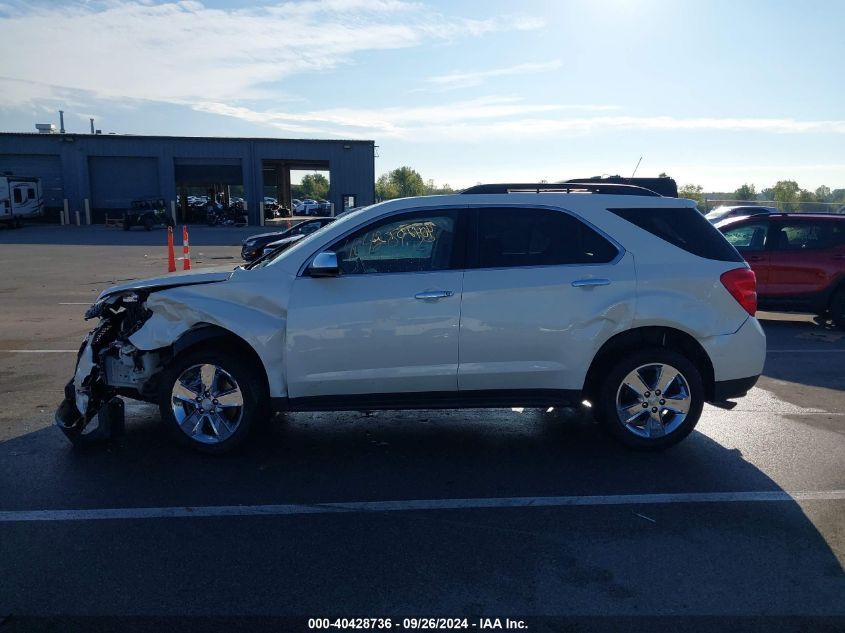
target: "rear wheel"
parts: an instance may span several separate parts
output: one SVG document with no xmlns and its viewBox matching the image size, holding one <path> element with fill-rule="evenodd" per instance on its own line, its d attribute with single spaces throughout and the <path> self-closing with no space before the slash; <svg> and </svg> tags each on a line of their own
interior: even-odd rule
<svg viewBox="0 0 845 633">
<path fill-rule="evenodd" d="M 700 372 L 686 357 L 670 350 L 657 348 L 632 353 L 618 362 L 602 382 L 596 409 L 599 419 L 613 436 L 627 446 L 635 448 L 657 450 L 669 447 L 684 439 L 694 428 L 702 412 L 704 400 L 704 389 Z"/>
<path fill-rule="evenodd" d="M 151 231 L 155 223 L 152 217 L 145 217 L 143 220 L 143 226 L 145 230 L 150 231 Z"/>
<path fill-rule="evenodd" d="M 831 302 L 830 313 L 833 322 L 841 329 L 845 329 L 845 286 L 837 290 Z"/>
<path fill-rule="evenodd" d="M 196 350 L 178 358 L 163 374 L 159 388 L 159 404 L 161 416 L 170 433 L 183 445 L 204 453 L 221 454 L 234 449 L 246 438 L 252 428 L 269 415 L 269 399 L 261 372 L 238 354 L 226 350 L 214 351 Z"/>
</svg>

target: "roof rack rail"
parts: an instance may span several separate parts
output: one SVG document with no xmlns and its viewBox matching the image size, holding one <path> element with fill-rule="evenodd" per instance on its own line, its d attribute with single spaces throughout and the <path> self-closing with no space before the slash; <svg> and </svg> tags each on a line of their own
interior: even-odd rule
<svg viewBox="0 0 845 633">
<path fill-rule="evenodd" d="M 643 187 L 632 185 L 613 183 L 577 182 L 567 182 L 563 183 L 516 183 L 482 184 L 471 187 L 462 191 L 462 195 L 514 193 L 541 193 L 546 192 L 569 193 L 581 193 L 615 195 L 627 195 L 657 197 L 662 197 L 657 193 Z"/>
</svg>

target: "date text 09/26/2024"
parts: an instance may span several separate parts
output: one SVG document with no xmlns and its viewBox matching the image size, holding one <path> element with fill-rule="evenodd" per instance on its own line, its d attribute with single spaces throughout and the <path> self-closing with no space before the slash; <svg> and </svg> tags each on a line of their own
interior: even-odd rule
<svg viewBox="0 0 845 633">
<path fill-rule="evenodd" d="M 308 618 L 308 629 L 312 630 L 349 629 L 389 630 L 393 629 L 414 630 L 528 630 L 525 620 L 505 618 L 424 618 L 404 618 L 400 619 L 382 618 Z"/>
</svg>

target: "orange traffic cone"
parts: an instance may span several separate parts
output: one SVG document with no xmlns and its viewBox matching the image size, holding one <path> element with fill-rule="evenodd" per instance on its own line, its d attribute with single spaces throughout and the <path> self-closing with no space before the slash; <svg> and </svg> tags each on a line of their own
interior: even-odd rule
<svg viewBox="0 0 845 633">
<path fill-rule="evenodd" d="M 174 248 L 173 227 L 169 226 L 167 229 L 168 233 L 167 237 L 168 257 L 168 272 L 175 272 L 176 268 Z"/>
<path fill-rule="evenodd" d="M 183 270 L 191 270 L 190 253 L 188 231 L 187 226 L 183 224 Z"/>
</svg>

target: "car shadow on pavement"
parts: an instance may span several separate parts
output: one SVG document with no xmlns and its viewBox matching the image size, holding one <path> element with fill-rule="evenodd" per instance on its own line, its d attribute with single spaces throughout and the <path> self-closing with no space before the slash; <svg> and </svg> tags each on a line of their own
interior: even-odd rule
<svg viewBox="0 0 845 633">
<path fill-rule="evenodd" d="M 767 337 L 768 352 L 763 375 L 772 378 L 793 383 L 829 389 L 845 390 L 845 330 L 839 329 L 828 323 L 783 319 L 772 316 L 759 318 Z M 793 402 L 794 398 L 785 397 L 785 399 Z"/>
<path fill-rule="evenodd" d="M 227 601 L 215 602 L 215 613 L 264 613 L 312 615 L 331 605 L 345 613 L 515 614 L 592 613 L 606 600 L 620 613 L 689 615 L 726 612 L 745 615 L 827 614 L 845 599 L 845 573 L 827 543 L 797 502 L 780 502 L 419 511 L 279 517 L 73 522 L 54 525 L 0 523 L 0 558 L 13 561 L 5 574 L 6 605 L 17 613 L 32 613 L 47 604 L 54 613 L 95 601 L 134 613 L 196 614 L 203 588 L 224 571 Z M 741 455 L 696 431 L 676 448 L 660 453 L 632 452 L 613 442 L 587 416 L 572 410 L 492 410 L 290 414 L 274 418 L 237 452 L 220 458 L 198 455 L 176 447 L 165 434 L 152 407 L 133 408 L 124 438 L 83 450 L 73 450 L 55 428 L 45 429 L 0 443 L 0 481 L 11 482 L 0 499 L 0 510 L 292 504 L 427 499 L 453 499 L 755 491 L 780 491 L 778 485 Z M 54 561 L 86 549 L 93 537 L 103 551 L 86 559 L 86 572 Z M 27 561 L 24 553 L 43 529 L 50 538 L 45 551 Z M 666 612 L 665 591 L 648 586 L 658 584 L 686 597 Z M 144 572 L 125 573 L 143 561 Z M 24 588 L 41 587 L 37 599 Z M 62 544 L 70 537 L 77 550 Z"/>
</svg>

